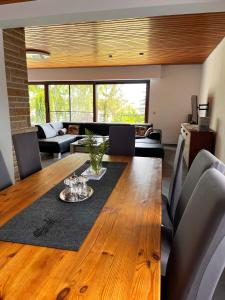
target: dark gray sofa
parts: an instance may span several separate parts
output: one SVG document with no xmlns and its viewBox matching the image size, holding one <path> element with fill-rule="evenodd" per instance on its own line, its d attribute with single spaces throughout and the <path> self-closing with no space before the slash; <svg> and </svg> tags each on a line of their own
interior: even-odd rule
<svg viewBox="0 0 225 300">
<path fill-rule="evenodd" d="M 39 140 L 39 147 L 41 152 L 45 152 L 52 153 L 60 157 L 61 153 L 69 151 L 71 143 L 84 137 L 85 137 L 85 129 L 89 129 L 97 135 L 104 136 L 109 136 L 109 127 L 113 125 L 114 126 L 121 125 L 121 123 L 94 123 L 65 122 L 61 123 L 57 122 L 55 123 L 49 123 L 42 125 L 35 125 L 38 129 L 37 133 Z M 161 143 L 161 130 L 155 129 L 150 133 L 149 137 L 136 136 L 135 143 L 135 156 L 153 157 L 157 157 L 164 158 L 164 149 Z M 56 135 L 59 129 L 64 128 L 68 129 L 69 125 L 79 125 L 79 134 L 75 135 L 67 134 L 60 136 Z M 134 126 L 139 126 L 148 128 L 152 126 L 152 124 L 137 124 Z M 128 126 L 132 124 L 122 124 L 125 126 Z"/>
</svg>

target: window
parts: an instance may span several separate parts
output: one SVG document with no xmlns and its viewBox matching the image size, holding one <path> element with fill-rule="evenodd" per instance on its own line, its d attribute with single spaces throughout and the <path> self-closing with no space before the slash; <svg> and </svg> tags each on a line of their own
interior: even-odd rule
<svg viewBox="0 0 225 300">
<path fill-rule="evenodd" d="M 93 120 L 93 85 L 70 85 L 71 108 L 71 121 L 78 122 L 84 121 L 88 122 L 92 122 Z"/>
<path fill-rule="evenodd" d="M 70 121 L 70 104 L 69 89 L 69 85 L 49 85 L 49 99 L 50 115 L 50 119 L 52 122 L 59 121 Z"/>
<path fill-rule="evenodd" d="M 49 121 L 53 122 L 56 121 L 89 122 L 95 121 L 100 122 L 113 122 L 136 123 L 143 123 L 148 121 L 148 113 L 149 81 L 115 81 L 111 82 L 69 82 L 34 84 L 30 84 L 30 92 L 31 114 L 32 124 L 43 123 Z"/>
<path fill-rule="evenodd" d="M 41 85 L 29 85 L 29 94 L 30 112 L 31 124 L 33 125 L 37 124 L 41 124 L 46 122 L 46 115 L 45 98 L 45 94 L 44 85 L 40 84 Z"/>
<path fill-rule="evenodd" d="M 146 90 L 146 83 L 125 83 L 121 84 L 96 84 L 97 96 L 97 116 L 98 121 L 103 122 L 114 122 L 137 123 L 144 123 L 145 121 Z"/>
</svg>

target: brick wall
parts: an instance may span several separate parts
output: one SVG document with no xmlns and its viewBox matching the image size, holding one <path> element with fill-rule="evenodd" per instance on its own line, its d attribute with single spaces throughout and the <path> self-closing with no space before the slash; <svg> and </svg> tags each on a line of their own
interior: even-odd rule
<svg viewBox="0 0 225 300">
<path fill-rule="evenodd" d="M 25 35 L 24 28 L 18 28 L 14 29 L 7 29 L 3 30 L 4 51 L 5 59 L 6 77 L 7 85 L 10 116 L 12 135 L 18 133 L 33 131 L 35 129 L 31 128 L 30 119 L 29 99 L 28 92 L 28 82 L 27 69 L 26 56 L 25 39 Z M 18 178 L 18 173 L 16 159 L 14 153 L 14 162 L 15 168 L 16 178 Z"/>
</svg>

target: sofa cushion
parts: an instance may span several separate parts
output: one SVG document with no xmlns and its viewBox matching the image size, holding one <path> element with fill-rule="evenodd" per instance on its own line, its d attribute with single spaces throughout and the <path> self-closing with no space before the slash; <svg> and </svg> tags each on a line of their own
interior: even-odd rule
<svg viewBox="0 0 225 300">
<path fill-rule="evenodd" d="M 84 135 L 85 135 L 85 130 L 87 129 L 91 131 L 96 135 L 99 135 L 104 136 L 109 135 L 109 127 L 111 127 L 107 124 L 101 123 L 84 123 L 80 125 L 80 127 L 79 134 Z"/>
<path fill-rule="evenodd" d="M 143 138 L 136 138 L 135 142 L 136 144 L 140 143 L 151 144 L 159 144 L 159 141 L 158 140 L 154 140 L 149 138 L 145 138 L 141 137 Z"/>
<path fill-rule="evenodd" d="M 61 122 L 52 122 L 54 123 L 50 123 L 50 124 L 57 133 L 58 135 L 59 130 L 62 129 L 63 129 L 63 123 Z"/>
<path fill-rule="evenodd" d="M 45 138 L 51 138 L 56 136 L 57 135 L 57 131 L 49 124 L 51 123 L 45 123 L 47 124 L 39 125 L 37 126 L 40 127 L 42 130 L 44 136 L 42 137 Z"/>
<path fill-rule="evenodd" d="M 151 139 L 158 140 L 159 142 L 160 144 L 161 142 L 161 134 L 162 136 L 161 131 L 160 129 L 153 129 L 153 132 L 150 133 L 148 137 Z"/>
<path fill-rule="evenodd" d="M 163 145 L 159 144 L 155 144 L 141 143 L 135 143 L 135 156 L 150 157 L 155 157 L 164 158 L 164 149 Z"/>
<path fill-rule="evenodd" d="M 64 127 L 68 128 L 69 125 L 78 125 L 80 126 L 79 130 L 79 134 L 82 135 L 86 134 L 85 133 L 85 129 L 87 129 L 91 131 L 95 134 L 98 135 L 105 136 L 109 135 L 109 130 L 110 126 L 116 126 L 127 125 L 129 126 L 134 124 L 122 123 L 110 123 L 92 122 L 65 122 L 63 123 Z M 152 122 L 147 124 L 135 124 L 135 126 L 145 127 L 145 132 L 149 127 L 153 127 L 153 126 Z"/>
<path fill-rule="evenodd" d="M 56 153 L 62 153 L 66 152 L 70 150 L 70 144 L 80 138 L 79 136 L 71 135 L 65 134 L 67 135 L 52 137 L 54 138 L 44 139 L 40 139 L 39 142 L 39 147 L 41 152 Z"/>
<path fill-rule="evenodd" d="M 76 135 L 64 134 L 66 135 L 60 135 L 50 138 L 44 139 L 40 139 L 39 141 L 51 143 L 56 143 L 60 144 L 66 142 L 71 142 L 69 141 L 73 142 L 76 137 Z"/>
</svg>

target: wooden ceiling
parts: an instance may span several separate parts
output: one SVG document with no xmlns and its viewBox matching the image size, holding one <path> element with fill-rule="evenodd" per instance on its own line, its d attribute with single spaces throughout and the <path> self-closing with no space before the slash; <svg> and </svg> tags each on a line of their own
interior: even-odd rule
<svg viewBox="0 0 225 300">
<path fill-rule="evenodd" d="M 211 13 L 207 14 L 199 14 L 153 17 L 137 19 L 129 19 L 80 23 L 64 25 L 56 25 L 41 27 L 32 27 L 26 28 L 26 47 L 49 51 L 51 55 L 49 59 L 41 61 L 28 61 L 28 68 L 48 68 L 71 67 L 121 66 L 155 64 L 179 64 L 202 63 L 214 48 L 215 48 L 225 35 L 225 13 Z"/>
<path fill-rule="evenodd" d="M 0 0 L 0 5 L 7 4 L 19 3 L 24 2 L 35 1 L 33 0 Z"/>
</svg>

